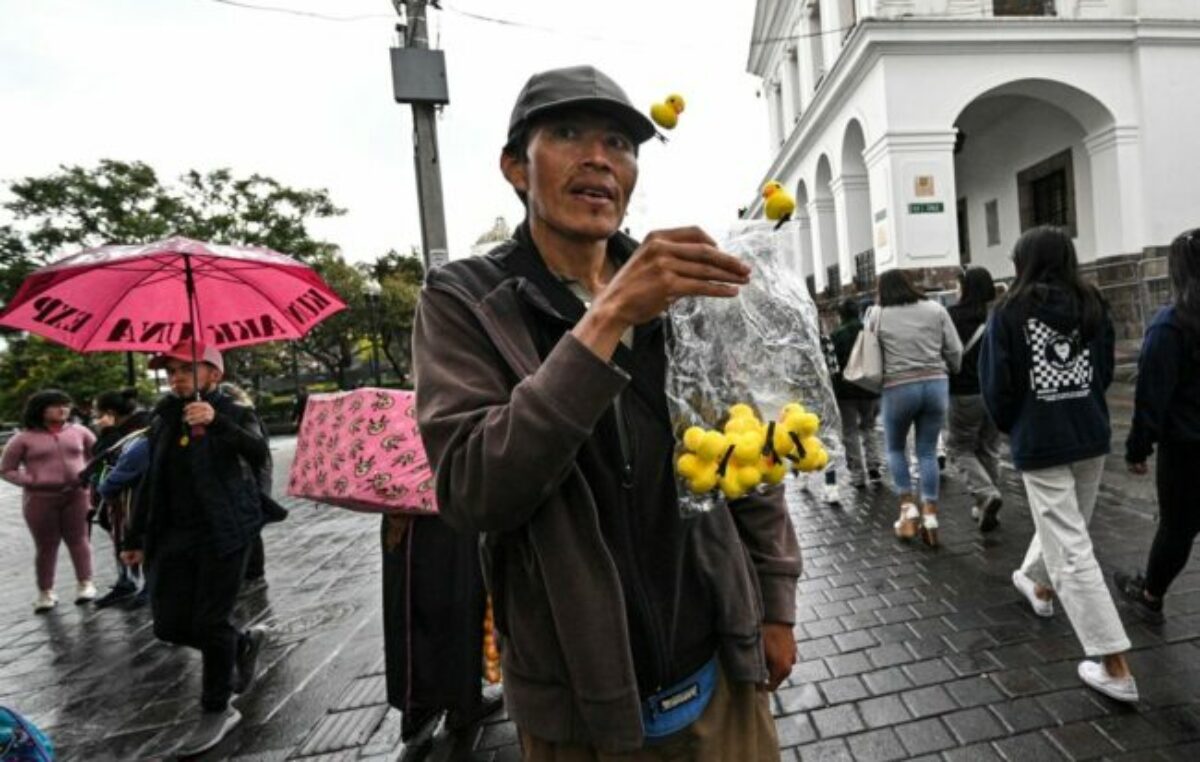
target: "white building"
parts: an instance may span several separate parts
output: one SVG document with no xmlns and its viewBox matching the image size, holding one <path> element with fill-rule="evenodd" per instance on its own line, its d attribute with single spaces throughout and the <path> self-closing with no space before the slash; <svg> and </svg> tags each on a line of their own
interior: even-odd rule
<svg viewBox="0 0 1200 762">
<path fill-rule="evenodd" d="M 511 238 L 512 232 L 504 216 L 498 216 L 491 229 L 479 237 L 470 249 L 470 256 L 484 256 L 498 245 Z"/>
<path fill-rule="evenodd" d="M 1106 264 L 1125 264 L 1113 278 L 1139 280 L 1144 254 L 1200 220 L 1200 0 L 758 0 L 747 69 L 763 79 L 774 157 L 762 180 L 778 179 L 797 196 L 801 267 L 821 291 L 836 277 L 838 289 L 868 284 L 875 273 L 895 267 L 924 269 L 935 280 L 944 280 L 945 268 L 967 262 L 984 265 L 999 277 L 1011 275 L 1010 250 L 1022 230 L 1043 222 L 1071 228 L 1082 261 L 1103 272 Z M 747 212 L 760 217 L 761 198 Z"/>
</svg>

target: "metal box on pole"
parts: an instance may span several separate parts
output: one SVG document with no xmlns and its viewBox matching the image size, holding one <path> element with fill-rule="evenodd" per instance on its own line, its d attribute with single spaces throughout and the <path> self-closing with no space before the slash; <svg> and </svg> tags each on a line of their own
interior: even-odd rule
<svg viewBox="0 0 1200 762">
<path fill-rule="evenodd" d="M 395 100 L 399 103 L 441 105 L 447 105 L 449 101 L 444 51 L 409 47 L 403 48 L 391 48 L 391 67 Z"/>
</svg>

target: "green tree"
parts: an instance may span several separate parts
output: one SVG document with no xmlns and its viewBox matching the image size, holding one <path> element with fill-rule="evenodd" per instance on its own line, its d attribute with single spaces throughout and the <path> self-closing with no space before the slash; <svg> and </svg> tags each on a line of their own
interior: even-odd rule
<svg viewBox="0 0 1200 762">
<path fill-rule="evenodd" d="M 348 268 L 334 244 L 315 238 L 308 229 L 311 221 L 343 214 L 323 189 L 294 189 L 258 173 L 242 179 L 225 168 L 205 173 L 190 171 L 173 184 L 164 184 L 152 168 L 141 162 L 103 160 L 93 167 L 65 166 L 47 176 L 23 178 L 8 185 L 12 199 L 4 204 L 12 223 L 0 227 L 0 296 L 7 301 L 30 271 L 52 259 L 86 247 L 114 243 L 148 242 L 176 234 L 213 242 L 265 246 L 300 259 L 340 282 L 330 284 L 341 293 L 346 284 L 343 271 Z M 340 315 L 337 327 L 321 326 L 300 345 L 303 351 L 326 366 L 344 384 L 344 368 L 353 337 L 344 335 L 355 322 Z M 257 384 L 254 379 L 282 373 L 282 345 L 265 345 L 233 351 L 231 369 L 243 383 Z M 2 331 L 11 346 L 0 361 L 0 377 L 33 361 L 22 356 L 18 332 Z M 86 361 L 121 368 L 124 360 L 118 355 L 91 355 Z M 11 418 L 14 410 L 9 402 L 0 404 L 0 416 Z M 66 360 L 45 366 L 72 367 Z M 53 384 L 54 376 L 44 376 L 38 381 Z"/>
<path fill-rule="evenodd" d="M 381 351 L 397 376 L 404 383 L 409 383 L 411 371 L 411 341 L 415 312 L 425 274 L 423 264 L 418 253 L 414 250 L 405 256 L 393 250 L 378 259 L 371 267 L 374 276 L 381 286 L 378 324 Z"/>
<path fill-rule="evenodd" d="M 336 380 L 338 387 L 343 389 L 347 387 L 347 372 L 353 364 L 361 338 L 369 335 L 364 327 L 368 324 L 370 311 L 364 295 L 365 275 L 339 256 L 328 255 L 312 263 L 332 289 L 340 295 L 347 304 L 347 308 L 316 325 L 299 343 L 300 350 L 316 361 Z"/>
<path fill-rule="evenodd" d="M 108 353 L 81 354 L 36 336 L 18 336 L 9 339 L 7 349 L 0 361 L 0 419 L 10 422 L 18 421 L 27 396 L 39 390 L 49 388 L 59 388 L 71 395 L 77 404 L 89 404 L 100 392 L 125 388 L 127 384 L 124 355 Z M 138 386 L 143 398 L 148 399 L 153 393 L 153 386 L 143 372 Z M 144 361 L 139 359 L 138 363 L 144 371 Z"/>
</svg>

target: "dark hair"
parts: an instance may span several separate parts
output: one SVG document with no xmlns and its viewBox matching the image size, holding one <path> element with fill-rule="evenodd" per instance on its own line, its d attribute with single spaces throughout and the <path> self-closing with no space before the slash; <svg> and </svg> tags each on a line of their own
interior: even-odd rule
<svg viewBox="0 0 1200 762">
<path fill-rule="evenodd" d="M 838 313 L 840 318 L 844 323 L 861 317 L 861 307 L 859 301 L 853 298 L 845 298 L 838 306 Z"/>
<path fill-rule="evenodd" d="M 96 396 L 94 403 L 94 408 L 97 413 L 111 413 L 120 418 L 126 417 L 136 411 L 138 407 L 136 390 L 132 388 L 107 391 Z"/>
<path fill-rule="evenodd" d="M 996 298 L 996 289 L 992 276 L 986 268 L 980 267 L 971 267 L 963 269 L 957 276 L 961 287 L 961 295 L 957 304 L 965 311 L 979 317 L 985 317 L 988 307 Z"/>
<path fill-rule="evenodd" d="M 69 395 L 59 389 L 46 389 L 33 394 L 27 399 L 22 416 L 22 423 L 24 430 L 45 429 L 44 413 L 47 408 L 58 405 L 71 405 L 72 401 Z"/>
<path fill-rule="evenodd" d="M 1029 307 L 1045 301 L 1052 289 L 1065 291 L 1074 301 L 1081 336 L 1088 341 L 1099 332 L 1104 315 L 1104 306 L 1098 291 L 1079 275 L 1076 251 L 1070 236 L 1063 228 L 1048 225 L 1033 228 L 1024 233 L 1016 242 L 1013 255 L 1016 277 L 1004 301 L 1004 305 Z"/>
<path fill-rule="evenodd" d="M 879 307 L 899 306 L 910 304 L 923 300 L 925 296 L 912 283 L 909 276 L 903 269 L 892 269 L 879 275 L 877 288 Z"/>
<path fill-rule="evenodd" d="M 1168 257 L 1168 266 L 1177 318 L 1181 326 L 1196 340 L 1200 340 L 1200 227 L 1179 235 L 1172 243 Z"/>
</svg>

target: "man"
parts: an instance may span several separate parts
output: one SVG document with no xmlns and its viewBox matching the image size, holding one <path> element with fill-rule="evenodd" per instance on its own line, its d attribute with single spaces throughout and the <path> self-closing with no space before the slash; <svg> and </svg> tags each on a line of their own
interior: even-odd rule
<svg viewBox="0 0 1200 762">
<path fill-rule="evenodd" d="M 732 297 L 750 272 L 696 227 L 654 232 L 640 245 L 618 231 L 637 178 L 637 147 L 656 132 L 614 81 L 589 66 L 535 74 L 516 99 L 500 169 L 525 204 L 527 216 L 512 240 L 485 257 L 451 263 L 430 273 L 418 309 L 414 335 L 418 422 L 435 474 L 441 516 L 458 530 L 483 532 L 484 573 L 490 587 L 502 654 L 506 705 L 520 732 L 526 759 L 596 759 L 599 754 L 634 752 L 633 758 L 779 759 L 767 693 L 787 677 L 794 662 L 795 583 L 800 571 L 799 548 L 779 489 L 688 519 L 680 514 L 672 465 L 674 440 L 665 397 L 665 308 L 678 297 Z"/>
<path fill-rule="evenodd" d="M 848 298 L 838 304 L 840 323 L 830 336 L 836 367 L 831 367 L 834 389 L 842 424 L 843 441 L 846 447 L 847 467 L 850 472 L 853 486 L 862 489 L 868 482 L 875 484 L 882 480 L 881 469 L 882 459 L 876 427 L 880 407 L 879 395 L 845 380 L 843 372 L 863 325 L 861 321 L 861 305 L 856 299 Z M 827 489 L 826 502 L 838 502 L 829 498 L 830 487 L 836 493 L 836 474 L 831 468 L 826 474 Z"/>
<path fill-rule="evenodd" d="M 264 630 L 239 631 L 230 621 L 250 549 L 264 523 L 257 474 L 269 455 L 253 409 L 240 405 L 217 389 L 224 370 L 222 355 L 214 348 L 185 340 L 149 362 L 149 368 L 166 370 L 171 392 L 156 407 L 148 435 L 151 462 L 137 497 L 133 523 L 127 535 L 122 558 L 128 564 L 148 562 L 155 635 L 160 639 L 201 650 L 203 665 L 200 721 L 176 753 L 185 756 L 197 755 L 217 745 L 242 718 L 229 702 L 233 693 L 244 693 L 252 683 Z M 193 350 L 201 362 L 193 365 Z"/>
</svg>

